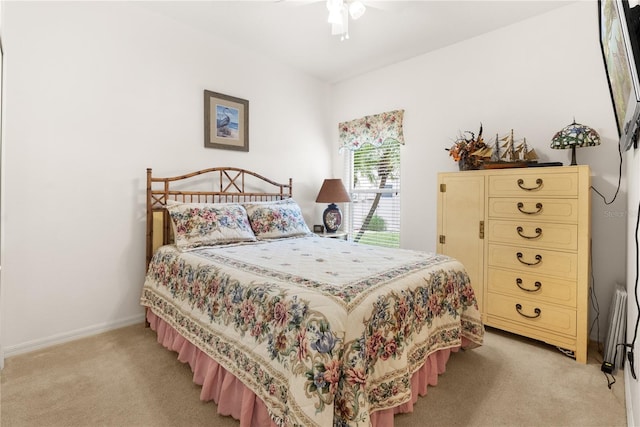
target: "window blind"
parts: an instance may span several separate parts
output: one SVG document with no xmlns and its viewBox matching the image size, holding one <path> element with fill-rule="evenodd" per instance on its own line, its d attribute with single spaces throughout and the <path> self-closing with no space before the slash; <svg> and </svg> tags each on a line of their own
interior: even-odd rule
<svg viewBox="0 0 640 427">
<path fill-rule="evenodd" d="M 349 187 L 350 196 L 352 200 L 347 209 L 348 226 L 352 240 L 360 243 L 391 247 L 400 247 L 400 143 L 396 140 L 388 139 L 379 146 L 367 144 L 354 151 L 350 151 L 346 158 L 346 169 L 350 178 Z"/>
</svg>

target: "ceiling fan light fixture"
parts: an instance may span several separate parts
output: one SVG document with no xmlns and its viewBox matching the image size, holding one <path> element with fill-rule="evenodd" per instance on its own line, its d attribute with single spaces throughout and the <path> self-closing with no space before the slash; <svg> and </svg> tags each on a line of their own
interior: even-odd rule
<svg viewBox="0 0 640 427">
<path fill-rule="evenodd" d="M 340 24 L 342 21 L 342 12 L 344 5 L 344 0 L 327 0 L 326 5 L 329 12 L 328 23 L 333 24 Z"/>
<path fill-rule="evenodd" d="M 365 5 L 360 1 L 355 0 L 357 1 L 350 2 L 348 7 L 349 9 L 349 13 L 352 19 L 356 20 L 358 19 L 365 13 L 366 9 Z"/>
<path fill-rule="evenodd" d="M 329 11 L 338 10 L 342 9 L 342 7 L 344 4 L 344 0 L 327 0 L 326 2 L 326 6 Z"/>
<path fill-rule="evenodd" d="M 342 17 L 342 13 L 339 11 L 330 11 L 329 14 L 328 19 L 328 23 L 335 25 L 339 25 L 342 24 L 343 19 Z"/>
<path fill-rule="evenodd" d="M 329 12 L 328 21 L 331 25 L 331 35 L 341 35 L 341 41 L 348 40 L 349 36 L 348 26 L 349 16 L 354 20 L 362 16 L 366 9 L 364 5 L 361 1 L 335 0 L 326 0 L 326 6 Z"/>
</svg>

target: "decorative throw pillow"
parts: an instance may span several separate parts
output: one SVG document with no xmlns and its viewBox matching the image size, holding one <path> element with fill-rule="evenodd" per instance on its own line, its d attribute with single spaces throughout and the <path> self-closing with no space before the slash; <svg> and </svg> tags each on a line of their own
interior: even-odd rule
<svg viewBox="0 0 640 427">
<path fill-rule="evenodd" d="M 248 220 L 246 211 L 242 205 L 238 204 L 177 203 L 167 203 L 167 209 L 171 218 L 176 247 L 182 251 L 205 246 L 213 246 L 223 244 L 240 242 L 255 241 L 256 239 Z"/>
<path fill-rule="evenodd" d="M 299 236 L 311 233 L 303 218 L 300 207 L 293 199 L 286 199 L 269 203 L 262 202 L 258 203 L 245 203 L 244 206 L 247 212 L 251 226 L 258 240 L 273 239 L 278 238 Z"/>
</svg>

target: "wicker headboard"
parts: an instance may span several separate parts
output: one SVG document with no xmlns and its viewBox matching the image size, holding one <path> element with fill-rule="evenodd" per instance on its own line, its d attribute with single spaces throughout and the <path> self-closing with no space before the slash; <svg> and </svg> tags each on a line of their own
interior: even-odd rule
<svg viewBox="0 0 640 427">
<path fill-rule="evenodd" d="M 281 184 L 264 177 L 254 172 L 243 169 L 231 167 L 216 167 L 202 170 L 179 176 L 162 178 L 152 177 L 152 168 L 147 168 L 147 212 L 146 261 L 148 265 L 155 250 L 162 245 L 170 243 L 171 239 L 171 229 L 169 216 L 165 207 L 168 200 L 173 200 L 190 203 L 218 203 L 280 200 L 292 197 L 292 179 L 290 178 L 288 184 Z"/>
</svg>

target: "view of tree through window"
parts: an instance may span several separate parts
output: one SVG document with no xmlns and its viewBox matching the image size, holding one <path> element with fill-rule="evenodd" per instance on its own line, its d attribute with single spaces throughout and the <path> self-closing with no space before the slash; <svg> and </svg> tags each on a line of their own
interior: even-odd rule
<svg viewBox="0 0 640 427">
<path fill-rule="evenodd" d="M 347 167 L 350 173 L 351 180 L 350 191 L 352 202 L 348 208 L 348 217 L 352 239 L 356 242 L 381 246 L 394 247 L 400 247 L 400 143 L 393 139 L 387 139 L 380 145 L 365 144 L 347 156 Z"/>
</svg>

